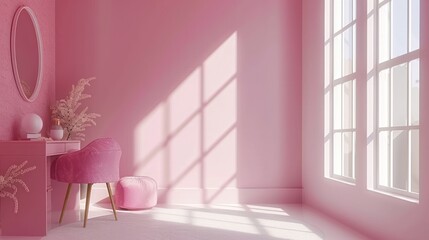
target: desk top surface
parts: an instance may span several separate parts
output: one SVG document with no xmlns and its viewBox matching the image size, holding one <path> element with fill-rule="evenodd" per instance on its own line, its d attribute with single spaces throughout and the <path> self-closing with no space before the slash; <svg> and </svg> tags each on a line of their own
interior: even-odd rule
<svg viewBox="0 0 429 240">
<path fill-rule="evenodd" d="M 80 141 L 76 140 L 66 141 L 40 141 L 36 140 L 32 141 L 28 140 L 17 140 L 15 141 L 0 141 L 0 156 L 3 155 L 34 155 L 49 156 L 67 153 L 68 152 L 78 150 L 80 149 Z"/>
</svg>

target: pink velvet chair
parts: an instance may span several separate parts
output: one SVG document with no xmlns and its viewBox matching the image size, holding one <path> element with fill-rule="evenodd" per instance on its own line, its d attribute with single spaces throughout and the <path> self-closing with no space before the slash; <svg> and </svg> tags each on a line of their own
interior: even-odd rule
<svg viewBox="0 0 429 240">
<path fill-rule="evenodd" d="M 109 183 L 119 180 L 119 165 L 122 151 L 118 143 L 111 138 L 101 138 L 93 141 L 81 150 L 62 155 L 53 164 L 51 177 L 55 180 L 68 183 L 68 186 L 62 210 L 59 221 L 61 223 L 71 188 L 71 184 L 75 183 L 82 184 L 87 184 L 87 190 L 84 221 L 84 227 L 86 227 L 92 185 L 95 183 L 106 183 L 115 219 L 117 221 L 116 209 L 112 197 L 112 192 Z"/>
</svg>

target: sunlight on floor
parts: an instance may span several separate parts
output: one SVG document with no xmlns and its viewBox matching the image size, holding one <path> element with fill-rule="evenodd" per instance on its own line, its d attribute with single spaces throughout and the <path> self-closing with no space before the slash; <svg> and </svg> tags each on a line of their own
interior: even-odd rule
<svg viewBox="0 0 429 240">
<path fill-rule="evenodd" d="M 268 207 L 253 205 L 247 205 L 249 210 L 252 212 L 259 213 L 264 213 L 274 215 L 289 216 L 283 209 L 279 208 L 272 207 Z"/>
<path fill-rule="evenodd" d="M 290 221 L 286 221 L 290 215 L 281 208 L 275 207 L 252 205 L 205 205 L 197 207 L 191 204 L 192 208 L 176 210 L 157 208 L 154 214 L 154 219 L 164 221 L 188 224 L 199 227 L 203 227 L 215 229 L 240 232 L 248 234 L 252 234 L 268 236 L 280 239 L 292 239 L 321 240 L 322 238 L 312 231 L 310 228 L 294 219 L 290 219 Z M 186 208 L 190 205 L 184 205 Z M 226 213 L 218 213 L 223 211 Z M 279 218 L 280 215 L 284 217 Z"/>
<path fill-rule="evenodd" d="M 183 240 L 305 240 L 366 240 L 366 238 L 345 226 L 307 207 L 297 204 L 256 205 L 236 204 L 216 204 L 210 205 L 198 204 L 159 205 L 151 209 L 134 211 L 118 210 L 118 221 L 115 221 L 109 203 L 92 205 L 90 209 L 87 228 L 82 228 L 82 221 L 72 222 L 59 225 L 55 224 L 46 237 L 36 239 L 38 240 L 101 239 L 109 240 L 117 239 L 126 240 L 130 239 Z M 81 217 L 83 216 L 84 202 L 81 202 Z M 13 240 L 17 238 L 9 238 Z"/>
</svg>

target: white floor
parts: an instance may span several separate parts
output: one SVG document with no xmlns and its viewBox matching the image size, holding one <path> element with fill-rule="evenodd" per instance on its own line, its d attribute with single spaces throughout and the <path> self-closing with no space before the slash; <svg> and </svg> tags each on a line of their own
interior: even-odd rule
<svg viewBox="0 0 429 240">
<path fill-rule="evenodd" d="M 271 240 L 280 239 L 297 240 L 362 240 L 367 239 L 350 229 L 304 206 L 298 205 L 169 205 L 163 206 L 161 205 L 149 210 L 139 211 L 118 211 L 118 221 L 114 221 L 113 213 L 106 206 L 91 206 L 87 228 L 82 228 L 82 221 L 57 226 L 51 229 L 46 237 L 0 237 L 2 239 L 9 239 L 13 240 L 20 239 L 67 240 L 77 240 L 81 239 L 96 240 L 100 239 L 107 240 L 113 239 L 126 240 L 131 239 L 160 240 L 240 240 L 253 240 L 258 239 Z"/>
</svg>

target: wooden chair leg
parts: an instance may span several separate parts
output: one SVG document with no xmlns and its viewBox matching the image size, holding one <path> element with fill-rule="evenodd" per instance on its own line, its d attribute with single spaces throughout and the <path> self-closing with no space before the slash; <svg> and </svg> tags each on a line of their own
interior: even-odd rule
<svg viewBox="0 0 429 240">
<path fill-rule="evenodd" d="M 91 191 L 93 183 L 88 183 L 86 198 L 85 210 L 84 219 L 84 223 L 83 227 L 85 228 L 86 226 L 88 216 L 88 212 L 89 208 L 90 200 Z"/>
<path fill-rule="evenodd" d="M 69 182 L 67 189 L 63 205 L 59 221 L 59 224 L 63 223 L 62 222 L 62 218 L 63 220 L 64 213 L 68 199 L 71 189 L 72 184 L 70 183 Z"/>
<path fill-rule="evenodd" d="M 112 192 L 111 190 L 110 183 L 106 183 L 107 188 L 109 195 L 110 200 L 112 209 L 114 214 L 115 219 L 117 222 L 117 217 L 116 210 L 112 196 Z"/>
</svg>

